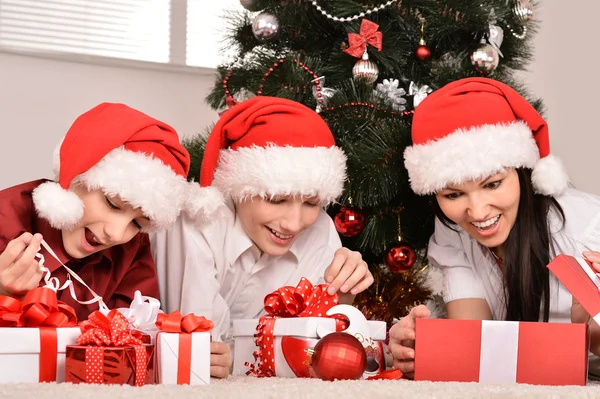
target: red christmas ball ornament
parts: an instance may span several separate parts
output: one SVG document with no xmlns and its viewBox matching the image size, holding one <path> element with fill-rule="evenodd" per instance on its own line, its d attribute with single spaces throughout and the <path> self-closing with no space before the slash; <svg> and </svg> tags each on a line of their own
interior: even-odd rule
<svg viewBox="0 0 600 399">
<path fill-rule="evenodd" d="M 325 336 L 318 341 L 314 348 L 307 349 L 307 353 L 311 358 L 311 365 L 316 376 L 324 381 L 345 380 L 355 380 L 360 379 L 367 367 L 367 357 L 366 352 L 362 344 L 352 335 L 342 332 L 335 332 Z"/>
<path fill-rule="evenodd" d="M 417 48 L 415 52 L 417 58 L 422 61 L 425 61 L 429 59 L 431 55 L 431 51 L 427 46 L 426 44 L 420 44 Z"/>
<path fill-rule="evenodd" d="M 395 245 L 388 250 L 386 254 L 385 263 L 387 267 L 391 272 L 396 273 L 403 273 L 409 271 L 413 267 L 416 262 L 416 254 L 414 250 L 411 246 L 406 244 L 402 243 Z"/>
<path fill-rule="evenodd" d="M 362 232 L 365 224 L 365 218 L 363 214 L 357 210 L 353 208 L 347 207 L 342 207 L 340 211 L 335 215 L 334 219 L 334 223 L 337 231 L 344 236 L 348 237 L 352 237 L 357 235 Z"/>
</svg>

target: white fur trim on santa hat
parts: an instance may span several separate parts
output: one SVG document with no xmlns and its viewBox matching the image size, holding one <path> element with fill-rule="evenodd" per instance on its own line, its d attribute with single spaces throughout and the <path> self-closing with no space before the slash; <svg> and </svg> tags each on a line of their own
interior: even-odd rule
<svg viewBox="0 0 600 399">
<path fill-rule="evenodd" d="M 35 209 L 39 216 L 47 220 L 52 227 L 59 230 L 66 229 L 72 229 L 76 225 L 83 215 L 84 207 L 83 203 L 79 197 L 73 192 L 63 189 L 57 182 L 45 182 L 33 190 L 32 197 Z"/>
<path fill-rule="evenodd" d="M 192 183 L 189 190 L 185 208 L 187 215 L 199 226 L 203 226 L 211 222 L 216 211 L 221 207 L 225 205 L 223 197 L 220 191 L 215 187 L 202 187 L 197 183 Z"/>
<path fill-rule="evenodd" d="M 337 147 L 299 147 L 270 145 L 266 147 L 253 146 L 240 148 L 236 150 L 228 149 L 221 150 L 218 165 L 215 172 L 213 184 L 222 192 L 225 198 L 230 198 L 237 202 L 255 196 L 265 198 L 277 195 L 287 195 L 316 197 L 325 205 L 333 202 L 341 195 L 346 177 L 346 157 L 343 151 Z"/>
<path fill-rule="evenodd" d="M 405 165 L 409 173 L 411 187 L 415 193 L 423 195 L 436 193 L 450 184 L 460 184 L 466 181 L 487 177 L 506 168 L 512 168 L 525 167 L 533 169 L 539 159 L 539 151 L 531 131 L 526 123 L 519 121 L 515 123 L 491 125 L 484 125 L 464 130 L 460 129 L 437 141 L 433 141 L 425 144 L 407 147 L 404 153 Z"/>
<path fill-rule="evenodd" d="M 561 194 L 568 188 L 569 182 L 569 178 L 561 160 L 557 157 L 551 154 L 539 160 L 533 169 L 532 176 L 533 185 L 537 193 L 549 196 Z"/>
</svg>

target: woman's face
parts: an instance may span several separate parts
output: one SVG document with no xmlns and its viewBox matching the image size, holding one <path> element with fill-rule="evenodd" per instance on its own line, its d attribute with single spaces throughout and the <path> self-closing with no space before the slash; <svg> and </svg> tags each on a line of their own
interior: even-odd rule
<svg viewBox="0 0 600 399">
<path fill-rule="evenodd" d="M 491 248 L 501 247 L 507 239 L 510 232 L 515 223 L 517 217 L 520 198 L 520 191 L 519 178 L 516 170 L 511 169 L 486 178 L 470 181 L 457 185 L 450 185 L 436 194 L 436 198 L 443 213 L 451 220 L 458 225 L 482 245 Z"/>
</svg>

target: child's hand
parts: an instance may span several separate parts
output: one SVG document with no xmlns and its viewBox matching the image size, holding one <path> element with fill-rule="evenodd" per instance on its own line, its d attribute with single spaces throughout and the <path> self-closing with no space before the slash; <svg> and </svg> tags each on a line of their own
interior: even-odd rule
<svg viewBox="0 0 600 399">
<path fill-rule="evenodd" d="M 327 292 L 331 295 L 335 294 L 338 290 L 344 294 L 350 293 L 351 295 L 355 295 L 367 289 L 372 284 L 374 280 L 366 262 L 363 261 L 362 256 L 359 252 L 353 251 L 346 248 L 341 248 L 336 251 L 333 261 L 327 269 L 325 273 L 325 281 L 330 284 Z"/>
<path fill-rule="evenodd" d="M 10 241 L 2 254 L 0 254 L 0 294 L 5 295 L 21 295 L 38 286 L 43 274 L 35 257 L 40 247 L 42 239 L 42 234 L 37 234 L 23 233 L 22 235 Z"/>
<path fill-rule="evenodd" d="M 210 365 L 211 363 L 210 371 L 211 377 L 220 378 L 226 378 L 229 376 L 232 363 L 229 346 L 227 344 L 220 342 L 211 342 L 211 352 Z"/>
</svg>

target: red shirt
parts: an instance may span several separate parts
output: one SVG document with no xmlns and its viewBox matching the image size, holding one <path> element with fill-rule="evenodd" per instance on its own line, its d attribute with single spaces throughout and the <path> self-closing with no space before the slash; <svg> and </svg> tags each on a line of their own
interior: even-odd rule
<svg viewBox="0 0 600 399">
<path fill-rule="evenodd" d="M 73 259 L 64 250 L 61 231 L 51 227 L 45 219 L 38 217 L 33 204 L 32 191 L 46 180 L 38 180 L 8 188 L 0 191 L 0 253 L 4 251 L 9 241 L 26 232 L 43 234 L 43 238 L 65 265 L 75 272 L 102 298 L 109 308 L 129 307 L 135 291 L 140 290 L 142 295 L 159 298 L 158 282 L 155 265 L 152 256 L 149 238 L 146 233 L 139 233 L 128 243 L 112 247 L 82 259 Z M 90 313 L 98 309 L 97 303 L 90 305 L 81 305 L 72 298 L 69 289 L 58 292 L 58 299 L 73 307 L 79 320 L 85 320 Z M 45 265 L 51 272 L 53 277 L 57 277 L 62 285 L 67 279 L 67 271 L 42 247 L 40 252 L 45 258 Z M 76 296 L 81 301 L 92 299 L 92 296 L 84 286 L 73 280 Z"/>
</svg>

